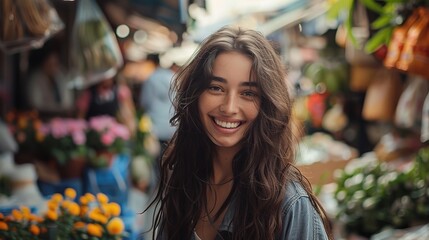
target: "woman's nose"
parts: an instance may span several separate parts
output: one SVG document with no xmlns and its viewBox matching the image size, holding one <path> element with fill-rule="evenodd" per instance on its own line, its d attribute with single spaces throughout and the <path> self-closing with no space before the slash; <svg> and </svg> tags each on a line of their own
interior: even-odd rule
<svg viewBox="0 0 429 240">
<path fill-rule="evenodd" d="M 230 94 L 225 96 L 223 101 L 221 105 L 220 106 L 220 111 L 224 113 L 233 114 L 237 112 L 238 110 L 238 100 L 234 95 Z"/>
</svg>

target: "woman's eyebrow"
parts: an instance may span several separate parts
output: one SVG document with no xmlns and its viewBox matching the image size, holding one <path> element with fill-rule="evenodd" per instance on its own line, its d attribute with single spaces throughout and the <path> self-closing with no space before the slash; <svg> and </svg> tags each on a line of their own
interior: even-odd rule
<svg viewBox="0 0 429 240">
<path fill-rule="evenodd" d="M 240 83 L 240 86 L 257 87 L 259 85 L 256 82 L 252 81 L 248 80 L 250 81 L 247 81 Z M 217 76 L 212 75 L 211 77 L 212 81 L 220 82 L 223 83 L 227 83 L 227 80 L 224 78 Z"/>
</svg>

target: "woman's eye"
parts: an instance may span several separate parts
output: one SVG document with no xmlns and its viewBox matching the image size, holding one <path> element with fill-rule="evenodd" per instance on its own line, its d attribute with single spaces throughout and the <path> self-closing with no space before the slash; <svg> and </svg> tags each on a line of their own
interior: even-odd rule
<svg viewBox="0 0 429 240">
<path fill-rule="evenodd" d="M 243 95 L 247 97 L 256 97 L 257 95 L 258 94 L 252 91 L 246 91 L 242 93 L 244 94 Z"/>
<path fill-rule="evenodd" d="M 220 91 L 222 90 L 220 87 L 216 86 L 210 86 L 207 88 L 211 91 L 217 91 L 215 92 Z"/>
</svg>

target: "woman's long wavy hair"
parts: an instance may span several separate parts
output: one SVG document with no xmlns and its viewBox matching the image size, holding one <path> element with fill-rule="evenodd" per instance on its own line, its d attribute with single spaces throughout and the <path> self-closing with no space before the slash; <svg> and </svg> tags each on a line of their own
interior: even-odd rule
<svg viewBox="0 0 429 240">
<path fill-rule="evenodd" d="M 158 190 L 153 202 L 158 210 L 154 218 L 154 226 L 167 239 L 191 239 L 196 224 L 205 208 L 207 183 L 213 174 L 212 160 L 215 153 L 214 146 L 206 134 L 199 115 L 198 104 L 199 96 L 209 87 L 214 60 L 220 53 L 233 51 L 242 53 L 252 58 L 252 67 L 251 71 L 252 81 L 256 81 L 260 91 L 261 104 L 259 113 L 243 140 L 243 146 L 233 159 L 234 181 L 230 196 L 219 211 L 225 210 L 233 194 L 237 204 L 234 210 L 232 239 L 276 239 L 282 228 L 282 206 L 288 181 L 300 181 L 310 197 L 312 203 L 323 219 L 327 232 L 331 233 L 325 212 L 313 194 L 309 182 L 293 165 L 295 157 L 296 139 L 293 135 L 291 116 L 292 104 L 283 64 L 270 43 L 259 32 L 233 27 L 224 27 L 206 39 L 190 61 L 176 74 L 172 89 L 174 93 L 175 114 L 170 123 L 177 125 L 177 130 L 163 156 Z"/>
</svg>

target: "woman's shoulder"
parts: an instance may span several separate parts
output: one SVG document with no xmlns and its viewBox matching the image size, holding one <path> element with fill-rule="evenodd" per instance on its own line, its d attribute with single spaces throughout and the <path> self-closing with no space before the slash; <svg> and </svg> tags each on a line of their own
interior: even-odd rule
<svg viewBox="0 0 429 240">
<path fill-rule="evenodd" d="M 308 194 L 305 190 L 301 183 L 296 181 L 289 181 L 286 185 L 286 192 L 285 197 L 283 201 L 283 210 L 285 213 L 289 211 L 290 211 L 292 205 L 298 201 L 310 201 Z"/>
</svg>

